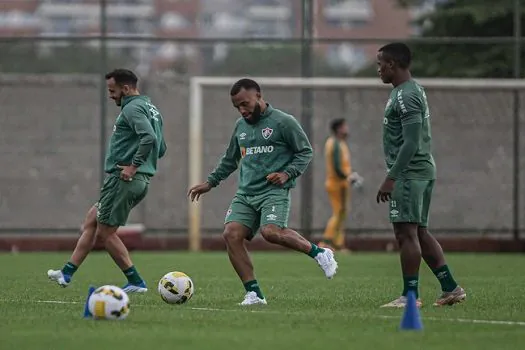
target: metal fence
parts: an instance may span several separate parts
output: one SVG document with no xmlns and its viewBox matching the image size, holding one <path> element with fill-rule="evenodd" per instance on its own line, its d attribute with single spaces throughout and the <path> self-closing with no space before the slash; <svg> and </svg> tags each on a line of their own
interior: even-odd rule
<svg viewBox="0 0 525 350">
<path fill-rule="evenodd" d="M 1 141 L 3 172 L 3 184 L 0 217 L 1 227 L 37 230 L 77 228 L 85 210 L 98 198 L 100 163 L 99 153 L 106 148 L 101 143 L 98 96 L 100 88 L 97 76 L 4 76 L 0 80 L 2 90 L 0 101 L 5 116 Z M 440 174 L 433 207 L 432 226 L 435 230 L 454 232 L 462 231 L 509 232 L 513 229 L 513 176 L 516 166 L 525 169 L 523 156 L 520 164 L 514 164 L 514 145 L 513 93 L 497 91 L 460 92 L 446 89 L 427 89 L 432 111 L 435 154 Z M 315 151 L 313 198 L 313 229 L 321 229 L 330 213 L 324 189 L 324 164 L 322 158 L 322 147 L 328 132 L 328 121 L 335 116 L 347 116 L 351 127 L 351 145 L 354 169 L 366 178 L 364 189 L 353 194 L 349 227 L 363 231 L 376 231 L 388 228 L 386 210 L 374 202 L 376 188 L 382 179 L 384 168 L 381 146 L 381 117 L 385 99 L 385 89 L 348 89 L 326 91 L 313 90 L 313 126 L 316 131 L 312 140 Z M 188 84 L 185 80 L 156 78 L 147 82 L 147 93 L 164 113 L 169 151 L 145 201 L 134 213 L 130 220 L 143 223 L 152 230 L 185 230 L 187 226 L 187 204 L 185 196 L 188 185 Z M 210 171 L 216 163 L 228 142 L 236 112 L 231 108 L 227 91 L 215 88 L 205 88 L 205 117 L 204 172 Z M 234 191 L 236 176 L 232 176 L 230 180 L 207 196 L 203 209 L 203 227 L 209 230 L 219 229 L 230 198 Z M 271 103 L 301 118 L 301 89 L 269 89 L 264 93 Z M 291 226 L 300 227 L 299 202 L 304 195 L 295 190 Z M 110 132 L 117 107 L 108 106 L 105 131 Z M 520 133 L 525 132 L 525 112 L 520 108 Z M 519 106 L 525 106 L 525 91 L 519 94 Z M 525 184 L 525 171 L 521 171 L 521 189 Z M 525 223 L 525 214 L 521 212 L 521 224 Z"/>
<path fill-rule="evenodd" d="M 57 38 L 1 37 L 2 67 L 10 66 L 18 74 L 5 73 L 0 76 L 0 104 L 2 108 L 1 148 L 0 159 L 3 166 L 0 200 L 0 232 L 52 232 L 77 230 L 85 212 L 97 199 L 102 171 L 101 160 L 117 109 L 107 98 L 102 73 L 120 64 L 136 70 L 141 77 L 141 90 L 152 98 L 164 114 L 169 151 L 145 201 L 133 213 L 129 222 L 141 222 L 151 231 L 186 233 L 188 228 L 186 191 L 189 185 L 187 176 L 188 156 L 188 77 L 194 75 L 240 75 L 253 73 L 243 70 L 244 60 L 231 60 L 221 67 L 207 66 L 206 56 L 215 54 L 219 43 L 229 43 L 241 51 L 278 44 L 292 55 L 283 64 L 292 63 L 290 69 L 277 65 L 263 66 L 261 75 L 286 76 L 323 76 L 340 74 L 339 70 L 327 70 L 322 58 L 316 58 L 314 52 L 324 51 L 323 46 L 340 42 L 351 42 L 371 50 L 392 39 L 365 39 L 341 40 L 312 38 L 308 10 L 305 6 L 302 37 L 288 40 L 266 39 L 185 39 L 86 37 Z M 525 230 L 525 210 L 516 210 L 516 205 L 525 202 L 525 158 L 516 154 L 525 148 L 525 92 L 520 92 L 516 100 L 513 92 L 488 91 L 478 92 L 460 92 L 444 89 L 429 89 L 428 94 L 432 111 L 435 152 L 439 177 L 432 212 L 432 229 L 446 233 L 514 233 Z M 330 214 L 328 202 L 323 186 L 322 146 L 328 133 L 328 120 L 334 117 L 345 116 L 350 121 L 353 167 L 366 179 L 363 191 L 354 191 L 348 225 L 350 229 L 373 233 L 389 229 L 386 209 L 375 204 L 374 197 L 384 169 L 380 143 L 380 119 L 386 98 L 384 90 L 347 88 L 335 91 L 289 89 L 265 91 L 268 100 L 277 107 L 288 111 L 307 123 L 306 130 L 315 130 L 313 139 L 316 161 L 312 171 L 313 187 L 300 187 L 294 192 L 291 225 L 301 229 L 322 230 Z M 205 121 L 204 172 L 211 170 L 228 141 L 235 115 L 231 108 L 227 90 L 206 88 Z M 164 71 L 143 70 L 140 62 L 129 61 L 129 52 L 144 43 L 176 43 L 185 51 L 198 53 L 198 57 Z M 228 201 L 235 189 L 235 175 L 221 187 L 209 194 L 204 205 L 202 225 L 206 231 L 220 230 Z M 412 40 L 421 43 L 440 42 L 444 45 L 472 45 L 484 46 L 505 45 L 515 50 L 515 77 L 520 77 L 520 56 L 522 39 L 502 38 L 422 38 Z M 300 201 L 312 197 L 312 228 L 301 227 Z M 32 60 L 31 52 L 51 52 L 49 59 Z M 118 50 L 110 43 L 123 42 Z M 103 20 L 102 33 L 108 33 Z M 93 45 L 85 52 L 88 43 Z"/>
</svg>

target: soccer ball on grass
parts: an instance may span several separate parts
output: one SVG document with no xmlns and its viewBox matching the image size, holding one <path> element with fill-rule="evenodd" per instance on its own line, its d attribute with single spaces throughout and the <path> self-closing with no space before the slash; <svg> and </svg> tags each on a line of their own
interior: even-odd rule
<svg viewBox="0 0 525 350">
<path fill-rule="evenodd" d="M 187 302 L 193 295 L 194 291 L 194 285 L 192 281 L 189 276 L 182 272 L 174 271 L 166 274 L 161 278 L 158 284 L 158 291 L 161 297 L 166 303 L 171 304 L 183 304 Z"/>
<path fill-rule="evenodd" d="M 124 292 L 121 288 L 110 285 L 105 285 L 95 289 L 88 299 L 88 309 L 94 319 L 115 320 L 124 320 L 129 315 L 130 309 L 129 298 L 126 292 Z"/>
</svg>

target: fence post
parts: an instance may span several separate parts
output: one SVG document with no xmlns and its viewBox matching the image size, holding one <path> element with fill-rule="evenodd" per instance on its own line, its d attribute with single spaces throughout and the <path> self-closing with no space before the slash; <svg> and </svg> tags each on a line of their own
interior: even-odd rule
<svg viewBox="0 0 525 350">
<path fill-rule="evenodd" d="M 514 132 L 513 143 L 514 147 L 513 156 L 513 208 L 513 236 L 516 241 L 520 239 L 520 156 L 520 91 L 516 88 L 513 92 L 513 106 Z M 521 11 L 520 0 L 515 0 L 514 3 L 514 79 L 520 79 L 521 71 Z"/>
<path fill-rule="evenodd" d="M 314 0 L 302 0 L 302 24 L 301 47 L 301 77 L 311 77 L 313 74 L 312 43 L 313 31 L 313 12 L 317 2 Z M 305 237 L 309 238 L 312 234 L 313 212 L 313 159 L 312 162 L 303 176 L 301 183 L 301 230 Z M 301 88 L 301 121 L 305 132 L 313 144 L 313 128 L 312 124 L 313 94 L 311 88 Z"/>
<path fill-rule="evenodd" d="M 105 75 L 107 67 L 107 38 L 107 0 L 101 0 L 100 3 L 100 72 L 100 103 L 100 113 L 99 117 L 100 121 L 100 185 L 101 188 L 105 177 L 104 167 L 106 143 L 106 119 L 107 101 L 105 85 Z"/>
</svg>

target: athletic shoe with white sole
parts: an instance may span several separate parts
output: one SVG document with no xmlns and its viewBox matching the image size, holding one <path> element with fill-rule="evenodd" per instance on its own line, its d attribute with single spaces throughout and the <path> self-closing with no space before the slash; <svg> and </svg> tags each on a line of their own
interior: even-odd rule
<svg viewBox="0 0 525 350">
<path fill-rule="evenodd" d="M 406 296 L 400 296 L 400 297 L 388 303 L 381 306 L 381 308 L 405 308 L 407 303 L 407 299 Z M 419 309 L 422 305 L 422 303 L 420 299 L 417 299 L 416 301 L 416 305 Z"/>
<path fill-rule="evenodd" d="M 332 279 L 335 274 L 338 267 L 338 263 L 335 259 L 334 254 L 332 250 L 328 248 L 323 248 L 323 251 L 321 252 L 314 258 L 323 271 L 324 271 L 325 275 L 328 279 Z"/>
<path fill-rule="evenodd" d="M 433 305 L 434 306 L 438 306 L 453 305 L 457 303 L 459 303 L 465 300 L 466 298 L 466 292 L 462 287 L 458 286 L 451 292 L 443 292 L 440 298 L 439 297 Z"/>
<path fill-rule="evenodd" d="M 262 305 L 266 305 L 267 303 L 266 299 L 262 298 L 259 298 L 256 293 L 257 292 L 251 291 L 247 292 L 244 299 L 239 305 L 244 306 L 261 304 Z"/>
<path fill-rule="evenodd" d="M 122 287 L 123 291 L 127 293 L 146 293 L 148 290 L 145 282 L 143 280 L 141 283 L 137 284 L 133 284 L 129 283 Z"/>
<path fill-rule="evenodd" d="M 71 280 L 71 276 L 67 275 L 64 275 L 62 271 L 60 270 L 53 270 L 49 269 L 47 273 L 49 279 L 55 282 L 60 286 L 64 288 L 68 286 Z"/>
</svg>

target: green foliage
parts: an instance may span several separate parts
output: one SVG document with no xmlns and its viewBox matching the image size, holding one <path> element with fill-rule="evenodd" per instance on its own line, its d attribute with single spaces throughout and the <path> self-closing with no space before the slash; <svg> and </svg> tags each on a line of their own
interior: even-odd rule
<svg viewBox="0 0 525 350">
<path fill-rule="evenodd" d="M 432 43 L 419 43 L 410 45 L 415 55 L 412 70 L 415 76 L 442 77 L 508 78 L 513 77 L 514 57 L 514 47 L 513 43 L 499 44 L 454 44 Z M 423 27 L 421 37 L 512 37 L 514 29 L 514 0 L 453 0 L 439 3 L 435 11 L 421 18 L 416 22 Z M 420 3 L 419 0 L 398 0 L 401 6 L 406 6 Z M 525 17 L 522 6 L 521 20 L 525 25 Z M 525 72 L 525 62 L 522 62 L 521 72 Z M 520 54 L 525 56 L 525 48 Z M 523 35 L 525 30 L 521 30 Z"/>
</svg>

